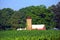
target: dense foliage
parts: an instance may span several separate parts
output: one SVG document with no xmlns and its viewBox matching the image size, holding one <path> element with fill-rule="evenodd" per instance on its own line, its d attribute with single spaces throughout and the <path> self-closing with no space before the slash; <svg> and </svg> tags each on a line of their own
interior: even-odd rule
<svg viewBox="0 0 60 40">
<path fill-rule="evenodd" d="M 60 31 L 56 30 L 47 30 L 43 31 L 41 30 L 42 31 L 36 30 L 29 31 L 27 30 L 18 31 L 14 30 L 16 31 L 0 31 L 0 40 L 60 40 Z"/>
<path fill-rule="evenodd" d="M 51 10 L 55 15 L 54 19 L 56 23 L 56 28 L 57 26 L 60 30 L 60 1 L 58 4 L 54 5 L 53 4 L 50 8 Z"/>
<path fill-rule="evenodd" d="M 26 17 L 30 16 L 32 19 L 32 24 L 45 24 L 47 29 L 50 29 L 55 27 L 55 23 L 53 19 L 54 15 L 52 12 L 43 5 L 39 5 L 41 6 L 31 6 L 24 8 L 21 9 L 17 11 L 15 11 L 9 8 L 5 8 L 0 10 L 0 28 L 6 29 L 7 28 L 14 28 L 15 29 L 19 27 L 23 28 L 26 27 Z"/>
<path fill-rule="evenodd" d="M 52 12 L 43 5 L 39 5 L 41 6 L 32 6 L 24 8 L 19 10 L 19 12 L 20 10 L 23 14 L 24 12 L 26 17 L 30 16 L 32 19 L 32 24 L 45 24 L 47 29 L 50 29 L 55 27 L 55 23 L 53 19 L 54 15 Z"/>
</svg>

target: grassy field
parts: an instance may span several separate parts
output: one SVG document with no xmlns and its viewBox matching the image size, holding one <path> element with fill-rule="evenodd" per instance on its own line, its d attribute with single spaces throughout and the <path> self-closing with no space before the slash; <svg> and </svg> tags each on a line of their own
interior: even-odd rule
<svg viewBox="0 0 60 40">
<path fill-rule="evenodd" d="M 60 30 L 43 30 L 45 31 L 41 30 L 30 30 L 32 31 L 24 30 L 19 31 L 13 30 L 9 30 L 11 31 L 0 31 L 0 40 L 60 40 Z"/>
</svg>

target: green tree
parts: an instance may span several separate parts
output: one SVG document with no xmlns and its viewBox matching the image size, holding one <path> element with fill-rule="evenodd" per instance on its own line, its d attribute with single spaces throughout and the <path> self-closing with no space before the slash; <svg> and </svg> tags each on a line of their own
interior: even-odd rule
<svg viewBox="0 0 60 40">
<path fill-rule="evenodd" d="M 1 10 L 0 13 L 0 24 L 2 27 L 3 25 L 5 29 L 5 27 L 10 27 L 11 25 L 6 22 L 11 18 L 11 17 L 14 12 L 12 9 L 9 8 L 5 8 Z"/>
<path fill-rule="evenodd" d="M 56 23 L 56 27 L 60 29 L 60 1 L 58 4 L 54 5 L 53 5 L 50 7 L 49 8 L 55 15 L 54 20 Z"/>
<path fill-rule="evenodd" d="M 24 28 L 25 26 L 25 22 L 23 13 L 19 12 L 20 11 L 15 11 L 13 15 L 11 17 L 9 21 L 8 19 L 8 24 L 11 24 L 12 28 L 14 28 L 15 29 L 21 27 L 19 28 Z"/>
<path fill-rule="evenodd" d="M 54 14 L 49 10 L 50 9 L 45 7 L 47 6 L 41 5 L 39 6 L 31 6 L 24 8 L 21 9 L 17 11 L 15 11 L 9 8 L 5 8 L 1 10 L 0 11 L 1 16 L 0 14 L 1 18 L 0 16 L 0 25 L 3 25 L 7 27 L 10 26 L 15 29 L 18 27 L 25 28 L 26 26 L 26 17 L 31 16 L 32 20 L 32 24 L 45 24 L 47 29 L 50 29 L 55 27 L 55 21 L 53 20 Z"/>
<path fill-rule="evenodd" d="M 53 19 L 54 14 L 48 9 L 43 5 L 39 5 L 41 6 L 31 6 L 24 8 L 23 8 L 18 11 L 22 11 L 20 12 L 25 14 L 25 17 L 31 16 L 32 20 L 32 24 L 45 24 L 47 29 L 50 29 L 55 27 L 55 23 Z"/>
</svg>

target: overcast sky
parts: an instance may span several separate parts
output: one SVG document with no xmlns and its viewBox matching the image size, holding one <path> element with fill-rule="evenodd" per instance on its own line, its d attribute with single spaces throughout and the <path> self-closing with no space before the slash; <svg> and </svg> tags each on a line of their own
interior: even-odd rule
<svg viewBox="0 0 60 40">
<path fill-rule="evenodd" d="M 59 1 L 60 3 L 60 0 L 0 0 L 0 9 L 6 8 L 10 8 L 16 10 L 18 10 L 25 7 L 32 6 L 33 5 L 34 6 L 45 5 L 47 7 L 52 6 L 50 5 L 57 4 Z"/>
</svg>

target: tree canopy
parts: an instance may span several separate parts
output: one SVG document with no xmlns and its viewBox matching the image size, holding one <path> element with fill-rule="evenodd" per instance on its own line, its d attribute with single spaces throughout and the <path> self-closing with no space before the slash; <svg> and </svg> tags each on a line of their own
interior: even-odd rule
<svg viewBox="0 0 60 40">
<path fill-rule="evenodd" d="M 55 27 L 55 21 L 53 20 L 54 18 L 54 14 L 47 8 L 45 7 L 47 6 L 41 5 L 39 6 L 31 6 L 24 8 L 21 9 L 17 11 L 15 11 L 9 8 L 5 8 L 0 10 L 0 17 L 1 15 L 0 20 L 0 26 L 2 26 L 6 27 L 4 26 L 9 27 L 7 26 L 14 28 L 19 28 L 17 27 L 25 28 L 26 26 L 26 17 L 30 16 L 32 19 L 32 24 L 45 24 L 47 29 L 50 29 Z"/>
<path fill-rule="evenodd" d="M 47 29 L 51 29 L 51 28 L 55 27 L 55 23 L 53 19 L 54 15 L 50 10 L 45 7 L 47 6 L 41 5 L 39 6 L 32 6 L 24 8 L 19 10 L 20 11 L 25 14 L 25 17 L 30 16 L 32 19 L 32 24 L 45 24 Z"/>
<path fill-rule="evenodd" d="M 53 4 L 50 8 L 51 10 L 55 15 L 54 20 L 56 23 L 56 27 L 60 29 L 60 1 L 58 4 L 54 5 Z"/>
</svg>

